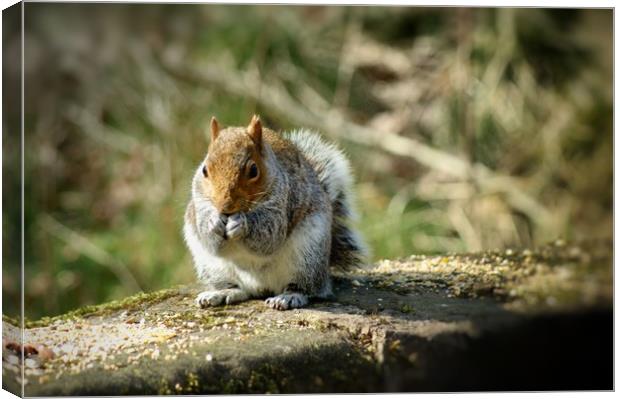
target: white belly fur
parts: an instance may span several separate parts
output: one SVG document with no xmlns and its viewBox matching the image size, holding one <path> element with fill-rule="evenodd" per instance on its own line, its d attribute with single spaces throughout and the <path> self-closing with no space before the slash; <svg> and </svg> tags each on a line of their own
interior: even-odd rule
<svg viewBox="0 0 620 399">
<path fill-rule="evenodd" d="M 320 241 L 330 234 L 330 223 L 325 214 L 316 214 L 309 217 L 299 224 L 285 242 L 282 248 L 269 256 L 263 256 L 253 253 L 242 244 L 233 242 L 226 243 L 219 256 L 210 253 L 201 246 L 200 251 L 191 250 L 194 255 L 195 264 L 199 277 L 203 279 L 210 275 L 224 278 L 232 283 L 236 284 L 243 290 L 253 295 L 257 295 L 264 291 L 280 293 L 292 282 L 292 278 L 304 264 L 301 260 L 307 254 L 317 250 Z M 200 242 L 192 231 L 186 232 L 186 240 L 191 248 Z M 187 237 L 188 233 L 194 237 Z"/>
</svg>

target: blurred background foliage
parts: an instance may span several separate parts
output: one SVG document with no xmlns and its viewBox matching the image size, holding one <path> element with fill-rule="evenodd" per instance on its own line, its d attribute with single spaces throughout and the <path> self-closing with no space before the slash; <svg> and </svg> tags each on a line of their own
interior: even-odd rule
<svg viewBox="0 0 620 399">
<path fill-rule="evenodd" d="M 577 240 L 612 236 L 612 10 L 269 6 L 58 4 L 27 3 L 25 23 L 25 184 L 26 316 L 54 315 L 79 306 L 193 281 L 192 263 L 182 240 L 181 228 L 191 175 L 208 147 L 208 119 L 215 114 L 223 125 L 245 125 L 253 113 L 260 114 L 265 124 L 279 131 L 303 126 L 315 128 L 344 147 L 351 158 L 358 181 L 359 225 L 376 259 L 420 253 L 454 252 L 537 245 L 559 237 Z M 18 142 L 4 141 L 4 245 L 3 290 L 5 303 L 19 299 L 19 226 L 14 223 L 19 212 Z M 5 80 L 17 79 L 18 37 L 5 38 Z M 16 136 L 18 115 L 6 115 L 2 130 Z"/>
</svg>

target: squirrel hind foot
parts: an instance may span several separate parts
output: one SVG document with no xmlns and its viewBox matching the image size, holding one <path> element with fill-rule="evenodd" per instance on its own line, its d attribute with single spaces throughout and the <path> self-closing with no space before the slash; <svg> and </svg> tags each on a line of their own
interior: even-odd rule
<svg viewBox="0 0 620 399">
<path fill-rule="evenodd" d="M 269 307 L 276 310 L 286 310 L 304 307 L 308 304 L 308 297 L 301 293 L 292 292 L 294 293 L 285 293 L 269 298 L 265 300 L 265 304 Z"/>
</svg>

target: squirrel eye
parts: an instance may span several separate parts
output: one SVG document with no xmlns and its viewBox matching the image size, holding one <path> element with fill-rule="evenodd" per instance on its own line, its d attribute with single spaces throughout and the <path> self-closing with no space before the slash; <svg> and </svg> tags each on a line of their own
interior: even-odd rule
<svg viewBox="0 0 620 399">
<path fill-rule="evenodd" d="M 208 173 L 206 164 L 204 164 L 202 169 L 202 173 L 205 178 L 208 177 Z"/>
<path fill-rule="evenodd" d="M 248 172 L 248 177 L 249 179 L 253 179 L 257 178 L 259 173 L 257 165 L 253 162 L 252 162 Z"/>
</svg>

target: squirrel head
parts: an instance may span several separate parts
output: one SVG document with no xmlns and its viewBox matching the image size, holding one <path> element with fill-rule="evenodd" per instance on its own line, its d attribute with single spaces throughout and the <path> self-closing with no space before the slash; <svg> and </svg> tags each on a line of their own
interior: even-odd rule
<svg viewBox="0 0 620 399">
<path fill-rule="evenodd" d="M 214 116 L 211 120 L 211 141 L 206 158 L 202 166 L 202 180 L 201 188 L 205 196 L 210 199 L 219 212 L 225 214 L 232 214 L 238 212 L 247 212 L 265 192 L 267 173 L 264 156 L 262 133 L 262 127 L 259 117 L 254 114 L 247 128 L 239 127 L 228 127 L 222 130 Z"/>
</svg>

